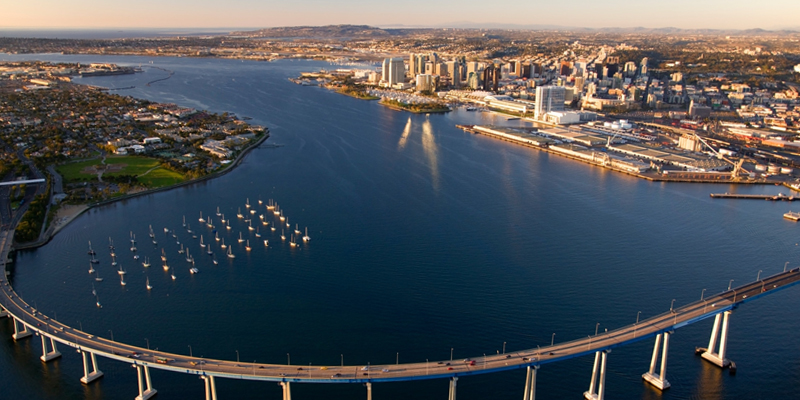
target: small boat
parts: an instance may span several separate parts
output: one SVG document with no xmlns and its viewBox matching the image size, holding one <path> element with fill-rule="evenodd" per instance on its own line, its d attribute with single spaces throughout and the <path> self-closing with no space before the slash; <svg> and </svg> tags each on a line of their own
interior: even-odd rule
<svg viewBox="0 0 800 400">
<path fill-rule="evenodd" d="M 275 207 L 272 199 L 269 199 L 267 207 L 268 210 L 273 210 Z"/>
<path fill-rule="evenodd" d="M 170 232 L 169 231 L 169 230 L 166 226 L 164 229 L 165 234 Z"/>
<path fill-rule="evenodd" d="M 224 242 L 224 237 L 221 242 L 221 247 L 222 249 L 226 249 L 227 248 L 227 244 L 226 246 Z"/>
<path fill-rule="evenodd" d="M 90 262 L 90 266 L 89 271 L 88 269 L 89 274 L 93 274 L 95 273 L 95 269 L 93 267 L 93 263 Z"/>
<path fill-rule="evenodd" d="M 152 238 L 156 237 L 155 236 L 154 231 L 153 233 L 152 225 L 149 225 L 149 236 Z"/>
<path fill-rule="evenodd" d="M 190 225 L 187 225 L 187 233 L 191 234 L 194 232 L 191 229 Z"/>
<path fill-rule="evenodd" d="M 130 237 L 131 237 L 130 241 L 132 245 L 135 244 L 135 233 L 134 235 L 132 231 L 130 233 Z"/>
<path fill-rule="evenodd" d="M 176 276 L 173 274 L 175 273 L 171 274 L 171 278 L 173 281 L 176 280 Z"/>
<path fill-rule="evenodd" d="M 200 212 L 200 216 L 198 220 L 199 222 L 204 223 L 205 221 L 205 220 L 202 215 L 202 212 Z"/>
<path fill-rule="evenodd" d="M 310 241 L 310 235 L 309 237 L 307 230 L 307 226 L 305 229 L 305 236 L 302 237 L 302 239 L 305 243 L 306 242 Z"/>
<path fill-rule="evenodd" d="M 263 242 L 265 247 L 268 247 L 268 240 L 264 240 Z"/>
<path fill-rule="evenodd" d="M 242 236 L 242 235 L 241 231 L 239 237 L 238 242 L 240 243 L 244 242 L 244 240 Z"/>
<path fill-rule="evenodd" d="M 97 264 L 99 264 L 99 260 L 97 260 L 94 256 L 93 254 L 90 260 L 90 263 Z"/>
<path fill-rule="evenodd" d="M 125 280 L 124 282 L 124 278 L 121 274 L 120 277 L 120 284 L 123 286 L 127 285 L 126 284 Z"/>
<path fill-rule="evenodd" d="M 209 255 L 213 255 L 213 251 L 211 250 L 211 246 L 208 246 L 207 249 L 207 254 Z"/>
<path fill-rule="evenodd" d="M 152 243 L 155 245 L 157 245 L 157 241 L 154 239 L 153 238 Z"/>
<path fill-rule="evenodd" d="M 299 226 L 297 223 L 294 231 L 296 235 L 297 233 L 298 235 L 302 232 L 299 230 Z"/>
<path fill-rule="evenodd" d="M 251 209 L 250 212 L 251 215 L 253 215 L 257 212 L 256 211 L 255 209 Z"/>
<path fill-rule="evenodd" d="M 263 214 L 259 214 L 259 219 L 264 220 L 264 216 Z"/>
<path fill-rule="evenodd" d="M 266 226 L 270 224 L 265 220 L 263 222 L 262 220 L 262 225 Z"/>
<path fill-rule="evenodd" d="M 112 261 L 111 265 L 114 266 L 116 266 L 118 264 L 116 260 L 114 255 L 112 255 Z"/>
<path fill-rule="evenodd" d="M 239 219 L 243 218 L 243 213 L 242 215 L 241 211 L 239 207 L 237 214 L 237 218 L 241 218 Z"/>
<path fill-rule="evenodd" d="M 276 227 L 274 225 L 271 227 L 271 231 L 274 231 L 272 232 L 276 231 Z"/>
<path fill-rule="evenodd" d="M 200 239 L 200 246 L 201 248 L 205 248 L 206 246 L 203 241 L 203 237 L 201 234 Z"/>
<path fill-rule="evenodd" d="M 99 277 L 99 272 L 96 273 L 95 281 L 99 282 L 103 281 L 103 278 Z"/>
<path fill-rule="evenodd" d="M 189 262 L 193 262 L 193 258 L 191 257 L 189 253 L 189 249 L 187 247 L 186 252 L 186 261 Z"/>
<path fill-rule="evenodd" d="M 182 226 L 185 228 L 187 226 L 186 222 L 185 215 L 183 217 L 183 221 Z"/>
<path fill-rule="evenodd" d="M 248 226 L 248 230 L 251 231 L 255 230 L 255 229 L 249 222 Z"/>
<path fill-rule="evenodd" d="M 289 228 L 290 228 L 290 224 L 288 218 L 288 216 L 285 221 L 286 227 Z"/>
<path fill-rule="evenodd" d="M 118 271 L 117 271 L 119 275 L 125 275 L 127 273 L 120 264 L 120 267 Z"/>
<path fill-rule="evenodd" d="M 189 269 L 190 273 L 193 274 L 197 274 L 199 271 L 200 270 L 195 267 L 193 267 Z"/>
<path fill-rule="evenodd" d="M 279 218 L 282 222 L 286 220 L 286 218 L 283 214 L 282 209 L 279 214 Z"/>
<path fill-rule="evenodd" d="M 220 210 L 218 205 L 217 208 L 216 214 L 218 217 L 221 216 Z"/>
<path fill-rule="evenodd" d="M 149 261 L 147 257 L 145 257 L 145 261 L 143 262 L 142 263 L 143 267 L 147 268 L 150 267 L 151 263 L 150 265 Z"/>
<path fill-rule="evenodd" d="M 216 258 L 215 257 L 212 261 L 214 265 L 218 265 L 218 262 Z"/>
<path fill-rule="evenodd" d="M 220 237 L 219 239 L 218 233 L 215 233 L 215 241 L 220 241 Z"/>
<path fill-rule="evenodd" d="M 285 234 L 282 228 L 281 239 L 284 240 L 286 239 Z"/>
<path fill-rule="evenodd" d="M 137 254 L 135 254 L 133 257 L 134 260 L 137 260 L 141 257 Z"/>
<path fill-rule="evenodd" d="M 164 271 L 169 271 L 170 268 L 166 262 L 165 261 L 162 267 Z"/>
<path fill-rule="evenodd" d="M 102 306 L 100 302 L 99 303 L 99 298 L 100 297 L 96 296 L 96 305 L 98 308 L 102 308 Z"/>
<path fill-rule="evenodd" d="M 183 244 L 181 244 L 181 246 L 179 250 L 178 251 L 179 254 L 183 254 L 185 251 Z"/>
<path fill-rule="evenodd" d="M 280 211 L 278 206 L 276 205 L 274 209 L 273 208 L 273 213 L 275 216 L 279 216 L 281 215 L 281 211 Z"/>
<path fill-rule="evenodd" d="M 173 230 L 172 237 L 177 239 L 177 237 L 176 232 L 175 234 Z"/>
<path fill-rule="evenodd" d="M 251 206 L 249 202 L 249 198 L 246 199 L 246 203 L 245 207 L 249 209 Z"/>
<path fill-rule="evenodd" d="M 258 228 L 256 228 L 255 238 L 256 237 L 258 238 L 261 237 L 261 235 Z"/>
<path fill-rule="evenodd" d="M 221 217 L 221 223 L 224 224 L 226 223 L 226 220 L 224 214 Z"/>
<path fill-rule="evenodd" d="M 92 294 L 96 296 L 97 294 L 94 284 L 93 282 L 92 284 Z"/>
<path fill-rule="evenodd" d="M 231 230 L 232 229 L 229 223 L 226 225 L 226 229 L 228 230 Z"/>
<path fill-rule="evenodd" d="M 227 257 L 233 259 L 231 258 L 235 258 L 235 255 L 232 254 L 231 249 L 229 246 L 228 250 Z"/>
<path fill-rule="evenodd" d="M 259 197 L 258 204 L 261 205 L 263 204 L 263 199 L 262 201 Z"/>
<path fill-rule="evenodd" d="M 214 228 L 211 218 L 209 217 L 207 224 L 208 229 L 209 228 L 213 228 L 212 229 Z"/>
<path fill-rule="evenodd" d="M 95 255 L 97 253 L 92 249 L 91 242 L 92 241 L 87 242 L 89 243 L 88 246 L 89 246 L 87 254 L 91 255 Z"/>
<path fill-rule="evenodd" d="M 251 246 L 250 248 L 249 240 L 247 240 L 246 245 L 245 247 L 246 251 L 251 251 Z"/>
<path fill-rule="evenodd" d="M 152 288 L 152 287 L 149 281 L 149 276 L 147 279 L 146 286 L 147 290 L 151 290 Z"/>
<path fill-rule="evenodd" d="M 295 243 L 294 235 L 292 233 L 290 241 L 290 246 L 292 247 L 296 247 L 297 245 L 296 241 Z"/>
</svg>

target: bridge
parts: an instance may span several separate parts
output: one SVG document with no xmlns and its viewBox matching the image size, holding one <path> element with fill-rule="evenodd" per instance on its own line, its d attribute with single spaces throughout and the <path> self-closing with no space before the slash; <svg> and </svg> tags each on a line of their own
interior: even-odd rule
<svg viewBox="0 0 800 400">
<path fill-rule="evenodd" d="M 722 368 L 735 368 L 734 364 L 725 357 L 729 317 L 734 309 L 743 304 L 797 284 L 800 280 L 800 267 L 761 279 L 760 274 L 755 281 L 723 292 L 677 308 L 672 308 L 667 312 L 629 325 L 583 338 L 539 348 L 465 359 L 396 364 L 344 366 L 337 365 L 309 367 L 293 365 L 263 364 L 194 357 L 143 348 L 101 338 L 66 325 L 43 314 L 28 304 L 15 292 L 6 279 L 0 280 L 0 317 L 13 318 L 15 341 L 38 335 L 42 344 L 42 362 L 48 362 L 61 356 L 58 344 L 73 348 L 82 354 L 84 374 L 80 381 L 87 385 L 104 376 L 97 363 L 98 356 L 133 365 L 137 371 L 139 393 L 136 400 L 146 400 L 158 393 L 152 384 L 149 369 L 154 368 L 180 373 L 199 375 L 205 381 L 206 399 L 217 400 L 215 378 L 279 382 L 283 388 L 283 400 L 291 400 L 291 383 L 364 383 L 367 389 L 367 399 L 372 400 L 372 383 L 436 379 L 449 379 L 449 400 L 455 400 L 458 379 L 467 376 L 527 368 L 523 400 L 535 400 L 537 371 L 542 365 L 594 354 L 593 374 L 588 391 L 583 394 L 587 400 L 604 400 L 607 355 L 615 348 L 643 340 L 656 338 L 649 370 L 643 374 L 643 379 L 662 391 L 670 387 L 666 374 L 669 338 L 675 329 L 712 317 L 715 321 L 708 347 L 697 349 L 704 359 Z"/>
</svg>

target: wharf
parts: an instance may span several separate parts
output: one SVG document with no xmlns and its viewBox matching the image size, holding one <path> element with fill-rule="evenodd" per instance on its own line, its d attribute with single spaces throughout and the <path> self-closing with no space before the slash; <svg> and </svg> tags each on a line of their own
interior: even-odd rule
<svg viewBox="0 0 800 400">
<path fill-rule="evenodd" d="M 711 193 L 710 197 L 714 198 L 733 199 L 753 199 L 758 200 L 781 201 L 791 201 L 800 200 L 800 197 L 791 196 L 787 196 L 781 193 L 776 195 L 762 194 L 745 194 L 715 193 Z"/>
</svg>

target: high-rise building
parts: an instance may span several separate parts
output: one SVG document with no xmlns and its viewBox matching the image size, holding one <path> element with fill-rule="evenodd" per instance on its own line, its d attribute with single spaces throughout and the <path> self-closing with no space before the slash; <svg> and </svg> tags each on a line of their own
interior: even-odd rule
<svg viewBox="0 0 800 400">
<path fill-rule="evenodd" d="M 469 87 L 475 90 L 479 89 L 480 87 L 480 80 L 477 72 L 469 72 L 467 77 L 466 84 Z"/>
<path fill-rule="evenodd" d="M 535 111 L 534 119 L 544 119 L 545 114 L 552 111 L 564 111 L 565 89 L 563 86 L 541 86 L 536 88 Z"/>
<path fill-rule="evenodd" d="M 461 87 L 461 64 L 457 61 L 451 61 L 446 63 L 448 73 L 450 77 L 451 81 L 451 85 L 456 88 Z"/>
<path fill-rule="evenodd" d="M 420 92 L 427 91 L 431 91 L 435 90 L 435 81 L 433 75 L 425 74 L 420 74 L 416 76 L 416 90 Z"/>
<path fill-rule="evenodd" d="M 483 74 L 483 90 L 490 90 L 497 93 L 501 73 L 500 69 L 496 67 L 494 63 L 492 63 L 484 69 Z"/>
<path fill-rule="evenodd" d="M 405 80 L 405 66 L 403 58 L 387 58 L 383 60 L 382 71 L 382 82 L 389 87 L 399 83 L 402 84 Z"/>
<path fill-rule="evenodd" d="M 408 74 L 411 78 L 412 77 L 416 76 L 417 55 L 413 53 L 411 53 L 409 59 L 409 65 Z"/>
</svg>

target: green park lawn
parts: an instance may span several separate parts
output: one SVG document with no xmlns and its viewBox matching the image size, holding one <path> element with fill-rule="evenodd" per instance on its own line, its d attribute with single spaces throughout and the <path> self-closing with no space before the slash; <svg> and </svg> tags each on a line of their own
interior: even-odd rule
<svg viewBox="0 0 800 400">
<path fill-rule="evenodd" d="M 131 175 L 137 176 L 138 180 L 149 187 L 153 188 L 171 185 L 185 180 L 182 174 L 160 167 L 160 163 L 158 159 L 139 156 L 110 156 L 106 158 L 106 165 L 121 164 L 125 166 L 118 171 L 104 173 L 104 176 Z M 85 168 L 102 163 L 100 159 L 96 159 L 66 164 L 59 166 L 58 171 L 66 181 L 76 180 L 80 181 L 85 180 L 92 180 L 96 179 L 97 174 L 89 174 L 82 172 Z"/>
</svg>

